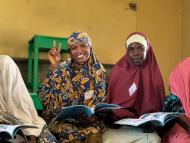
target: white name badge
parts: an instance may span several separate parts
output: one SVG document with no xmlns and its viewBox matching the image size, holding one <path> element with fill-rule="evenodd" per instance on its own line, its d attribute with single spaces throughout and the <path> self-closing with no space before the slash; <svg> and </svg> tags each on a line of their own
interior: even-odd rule
<svg viewBox="0 0 190 143">
<path fill-rule="evenodd" d="M 130 96 L 132 96 L 137 89 L 137 87 L 135 83 L 135 82 L 130 86 L 129 91 Z"/>
<path fill-rule="evenodd" d="M 85 91 L 84 97 L 85 95 L 85 100 L 91 99 L 92 98 L 94 94 L 94 90 L 90 90 L 86 92 Z"/>
</svg>

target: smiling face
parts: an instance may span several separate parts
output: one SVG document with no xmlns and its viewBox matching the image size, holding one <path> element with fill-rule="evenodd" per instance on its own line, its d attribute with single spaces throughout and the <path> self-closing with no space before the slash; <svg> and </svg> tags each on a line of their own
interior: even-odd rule
<svg viewBox="0 0 190 143">
<path fill-rule="evenodd" d="M 70 46 L 69 46 L 71 58 L 77 63 L 79 64 L 83 64 L 87 62 L 90 56 L 90 46 L 86 43 L 81 42 L 77 42 L 75 43 Z"/>
<path fill-rule="evenodd" d="M 144 56 L 145 48 L 142 44 L 135 42 L 133 43 L 131 43 L 127 48 L 127 52 L 130 60 L 133 64 L 138 66 L 138 65 L 142 64 L 145 58 Z"/>
</svg>

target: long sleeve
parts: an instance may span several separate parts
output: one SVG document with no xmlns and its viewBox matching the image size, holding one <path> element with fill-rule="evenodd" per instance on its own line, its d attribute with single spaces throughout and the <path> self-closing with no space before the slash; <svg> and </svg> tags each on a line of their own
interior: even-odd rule
<svg viewBox="0 0 190 143">
<path fill-rule="evenodd" d="M 0 58 L 0 109 L 0 113 L 2 114 L 6 112 L 10 113 L 12 115 L 18 119 L 19 121 L 25 125 L 29 124 L 37 126 L 37 128 L 29 128 L 23 129 L 24 133 L 27 135 L 32 135 L 39 136 L 42 130 L 46 123 L 43 119 L 39 117 L 35 108 L 32 100 L 23 80 L 19 69 L 15 63 L 9 56 L 1 55 Z"/>
<path fill-rule="evenodd" d="M 62 78 L 62 71 L 59 66 L 57 69 L 53 70 L 49 69 L 47 75 L 43 81 L 42 85 L 40 86 L 38 95 L 41 97 L 42 101 L 42 103 L 45 109 L 44 110 L 43 115 L 46 121 L 49 122 L 51 119 L 52 118 L 56 116 L 56 115 L 60 110 L 62 106 L 62 96 L 61 98 L 62 92 L 61 88 Z"/>
<path fill-rule="evenodd" d="M 94 95 L 96 95 L 92 98 L 94 98 L 93 101 L 93 105 L 95 105 L 99 103 L 106 102 L 106 93 L 108 84 L 107 81 L 107 77 L 108 79 L 106 71 L 102 70 L 100 70 L 98 75 L 98 72 L 95 76 L 95 88 Z"/>
</svg>

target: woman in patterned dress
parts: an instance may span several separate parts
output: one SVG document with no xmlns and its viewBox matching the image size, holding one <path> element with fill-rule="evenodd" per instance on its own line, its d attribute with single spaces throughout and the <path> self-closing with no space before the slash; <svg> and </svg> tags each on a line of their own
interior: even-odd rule
<svg viewBox="0 0 190 143">
<path fill-rule="evenodd" d="M 92 120 L 80 115 L 74 119 L 70 120 L 57 121 L 53 121 L 56 116 L 63 107 L 74 105 L 85 105 L 92 108 L 96 104 L 104 102 L 106 97 L 107 81 L 107 74 L 104 68 L 94 54 L 92 48 L 92 44 L 91 40 L 88 35 L 84 32 L 79 31 L 72 33 L 68 40 L 68 45 L 70 52 L 70 58 L 63 62 L 60 62 L 61 58 L 60 53 L 60 48 L 56 48 L 56 42 L 53 48 L 49 52 L 48 56 L 51 64 L 48 73 L 39 89 L 39 94 L 42 99 L 43 107 L 44 105 L 43 118 L 45 119 L 49 126 L 50 131 L 54 134 L 59 141 L 63 143 L 68 142 L 80 141 L 85 140 L 87 136 L 92 136 L 95 134 L 100 133 L 102 125 L 99 121 L 92 119 Z M 101 142 L 101 138 L 99 138 L 99 141 L 93 141 L 95 142 Z"/>
</svg>

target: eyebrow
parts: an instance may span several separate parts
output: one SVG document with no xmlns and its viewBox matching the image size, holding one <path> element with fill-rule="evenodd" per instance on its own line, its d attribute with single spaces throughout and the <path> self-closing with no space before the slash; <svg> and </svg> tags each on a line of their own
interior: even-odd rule
<svg viewBox="0 0 190 143">
<path fill-rule="evenodd" d="M 129 48 L 140 47 L 145 48 L 145 46 L 140 44 L 138 45 L 133 46 L 133 45 L 127 47 Z"/>
</svg>

